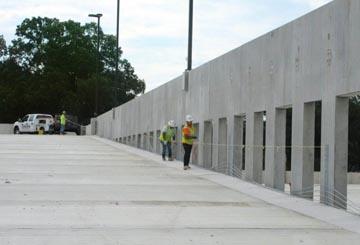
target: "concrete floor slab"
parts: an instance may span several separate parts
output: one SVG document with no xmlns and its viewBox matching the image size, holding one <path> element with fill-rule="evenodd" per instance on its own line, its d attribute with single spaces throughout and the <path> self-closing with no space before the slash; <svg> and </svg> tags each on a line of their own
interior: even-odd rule
<svg viewBox="0 0 360 245">
<path fill-rule="evenodd" d="M 178 162 L 163 164 L 152 159 L 105 143 L 92 137 L 32 136 L 0 136 L 0 244 L 18 245 L 81 244 L 148 244 L 296 244 L 357 244 L 360 238 L 359 234 L 345 230 L 334 225 L 269 203 L 242 192 L 217 183 L 206 177 L 210 173 L 199 170 L 184 172 Z M 221 174 L 211 173 L 212 178 L 227 178 Z"/>
</svg>

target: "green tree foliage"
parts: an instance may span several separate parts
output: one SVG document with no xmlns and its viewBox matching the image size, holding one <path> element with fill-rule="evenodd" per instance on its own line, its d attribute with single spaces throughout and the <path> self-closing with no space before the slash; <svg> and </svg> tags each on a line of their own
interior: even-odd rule
<svg viewBox="0 0 360 245">
<path fill-rule="evenodd" d="M 25 113 L 39 112 L 57 114 L 64 109 L 78 117 L 80 122 L 87 123 L 94 114 L 95 102 L 95 86 L 97 79 L 98 54 L 97 49 L 97 24 L 93 23 L 81 24 L 71 20 L 62 22 L 56 19 L 38 17 L 30 19 L 26 19 L 16 28 L 16 37 L 8 47 L 0 35 L 0 122 L 12 122 Z M 127 60 L 121 58 L 122 52 L 120 48 L 119 57 L 119 74 L 116 76 L 116 38 L 112 35 L 105 35 L 100 28 L 100 58 L 99 67 L 100 71 L 99 84 L 99 114 L 130 100 L 145 90 L 145 82 L 137 77 L 134 69 Z"/>
<path fill-rule="evenodd" d="M 0 35 L 0 59 L 4 57 L 7 53 L 7 49 L 6 42 L 2 35 Z"/>
<path fill-rule="evenodd" d="M 354 172 L 360 172 L 360 117 L 360 96 L 356 96 L 352 98 L 351 97 L 349 108 L 349 146 L 348 150 L 349 152 L 348 167 L 349 171 Z"/>
</svg>

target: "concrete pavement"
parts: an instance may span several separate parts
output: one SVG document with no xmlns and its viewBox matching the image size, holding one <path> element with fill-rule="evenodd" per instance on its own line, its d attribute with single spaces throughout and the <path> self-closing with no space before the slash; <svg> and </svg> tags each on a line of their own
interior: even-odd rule
<svg viewBox="0 0 360 245">
<path fill-rule="evenodd" d="M 219 184 L 196 171 L 183 172 L 177 162 L 163 164 L 123 148 L 115 147 L 105 141 L 89 137 L 61 136 L 0 136 L 0 244 L 19 245 L 35 245 L 64 244 L 69 245 L 90 244 L 94 245 L 141 244 L 257 244 L 358 244 L 360 240 L 359 234 L 340 228 L 335 225 L 282 208 Z M 223 175 L 214 173 L 211 177 L 221 179 Z"/>
</svg>

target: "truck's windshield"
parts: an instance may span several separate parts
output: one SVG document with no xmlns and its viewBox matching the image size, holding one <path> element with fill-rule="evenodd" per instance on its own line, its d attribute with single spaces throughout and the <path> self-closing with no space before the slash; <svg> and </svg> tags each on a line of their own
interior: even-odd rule
<svg viewBox="0 0 360 245">
<path fill-rule="evenodd" d="M 50 115 L 37 115 L 37 119 L 52 119 L 52 116 Z"/>
<path fill-rule="evenodd" d="M 22 122 L 26 122 L 28 120 L 29 116 L 27 115 L 21 119 Z"/>
</svg>

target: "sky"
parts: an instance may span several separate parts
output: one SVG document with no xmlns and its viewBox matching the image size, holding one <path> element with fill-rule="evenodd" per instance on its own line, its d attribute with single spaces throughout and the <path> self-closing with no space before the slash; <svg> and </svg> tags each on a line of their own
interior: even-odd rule
<svg viewBox="0 0 360 245">
<path fill-rule="evenodd" d="M 129 60 L 135 69 L 137 75 L 146 82 L 147 92 L 179 76 L 186 69 L 188 22 L 188 0 L 120 0 L 120 35 L 119 44 L 124 52 L 123 57 Z M 193 55 L 193 67 L 199 66 L 253 39 L 295 19 L 331 1 L 329 0 L 194 0 L 194 24 Z M 72 20 L 83 23 L 90 22 L 95 20 L 88 17 L 88 13 L 102 13 L 101 26 L 106 34 L 116 34 L 116 10 L 117 0 L 0 0 L 0 35 L 4 35 L 8 44 L 14 39 L 16 27 L 26 18 L 36 16 L 55 18 L 62 20 Z"/>
</svg>

